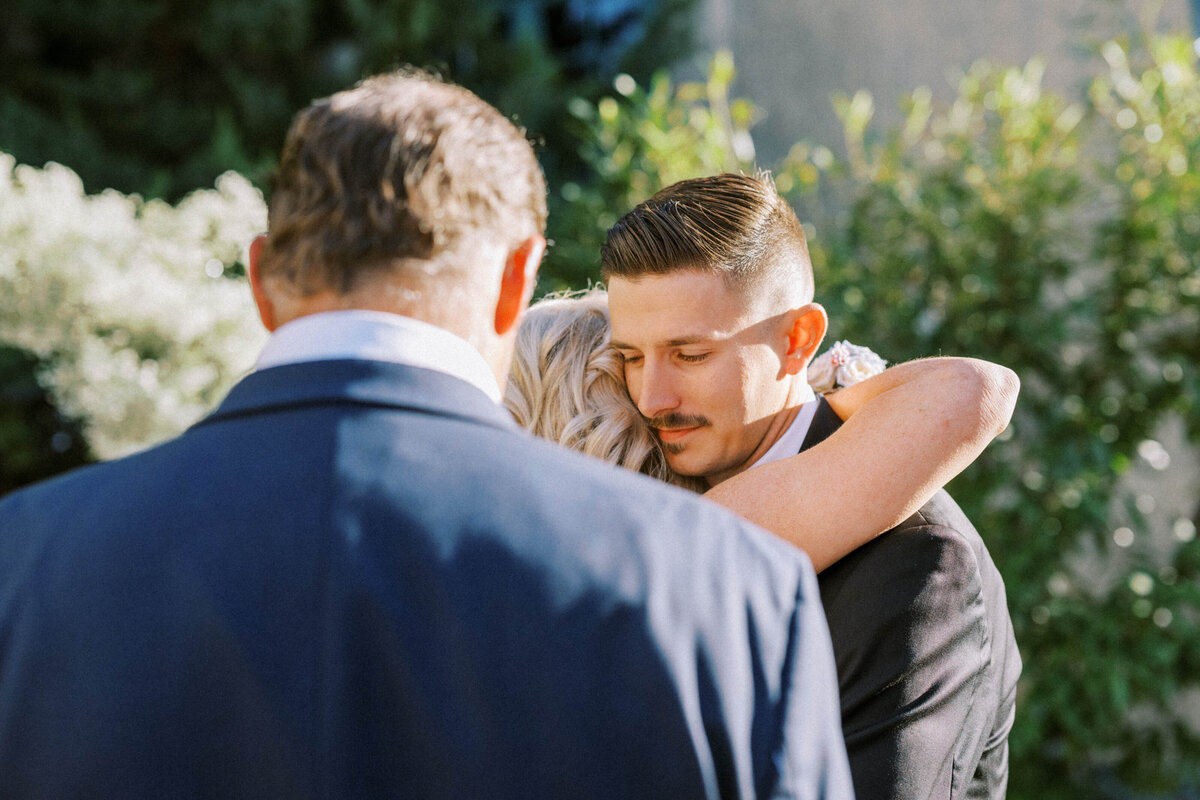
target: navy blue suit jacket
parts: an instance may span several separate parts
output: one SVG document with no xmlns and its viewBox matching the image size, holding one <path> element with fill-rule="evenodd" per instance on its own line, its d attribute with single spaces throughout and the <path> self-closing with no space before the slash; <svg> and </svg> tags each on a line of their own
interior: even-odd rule
<svg viewBox="0 0 1200 800">
<path fill-rule="evenodd" d="M 373 361 L 326 361 L 271 368 L 246 377 L 213 415 L 173 441 L 125 459 L 78 471 L 0 500 L 0 796 L 21 797 L 527 798 L 850 797 L 849 773 L 841 737 L 832 652 L 811 567 L 799 552 L 695 496 L 541 442 L 519 430 L 477 389 L 442 373 Z"/>
<path fill-rule="evenodd" d="M 823 571 L 818 580 L 832 638 L 839 675 L 843 726 L 858 800 L 1000 800 L 1005 796 L 1008 771 L 1008 737 L 1014 719 L 1016 687 L 1021 668 L 1002 579 L 978 533 L 946 491 L 940 491 L 912 517 Z M 808 449 L 831 434 L 842 422 L 823 399 L 802 449 Z"/>
</svg>

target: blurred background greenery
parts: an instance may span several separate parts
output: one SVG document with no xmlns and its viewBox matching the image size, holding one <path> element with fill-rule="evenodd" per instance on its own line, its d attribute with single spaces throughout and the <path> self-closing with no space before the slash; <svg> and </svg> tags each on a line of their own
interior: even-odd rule
<svg viewBox="0 0 1200 800">
<path fill-rule="evenodd" d="M 241 253 L 266 218 L 261 193 L 291 113 L 311 99 L 403 62 L 435 67 L 510 113 L 534 136 L 551 185 L 551 247 L 539 290 L 582 286 L 598 278 L 598 243 L 617 216 L 664 184 L 695 175 L 768 166 L 809 227 L 820 301 L 831 311 L 831 336 L 869 345 L 892 361 L 940 353 L 980 356 L 1013 366 L 1023 379 L 1022 397 L 1011 429 L 950 488 L 985 537 L 1004 576 L 1025 665 L 1011 755 L 1010 798 L 1155 798 L 1200 796 L 1200 562 L 1195 502 L 1162 525 L 1152 524 L 1155 481 L 1188 469 L 1186 458 L 1163 443 L 1200 439 L 1195 403 L 1200 375 L 1200 52 L 1191 37 L 1132 27 L 1088 50 L 1093 79 L 1075 96 L 1044 88 L 1042 63 L 965 66 L 949 101 L 917 88 L 901 102 L 898 124 L 875 124 L 875 100 L 864 92 L 837 99 L 843 142 L 798 142 L 779 163 L 755 165 L 753 128 L 762 116 L 751 98 L 733 97 L 734 62 L 727 52 L 707 57 L 707 77 L 680 83 L 664 70 L 693 52 L 694 0 L 588 4 L 560 1 L 350 0 L 40 2 L 13 0 L 0 40 L 0 152 L 0 255 L 0 491 L 164 438 L 202 413 L 251 362 L 260 341 L 242 282 Z"/>
</svg>

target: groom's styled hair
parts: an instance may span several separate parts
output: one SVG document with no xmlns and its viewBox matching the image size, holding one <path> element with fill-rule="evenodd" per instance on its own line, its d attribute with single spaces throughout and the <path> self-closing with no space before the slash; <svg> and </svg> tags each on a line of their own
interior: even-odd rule
<svg viewBox="0 0 1200 800">
<path fill-rule="evenodd" d="M 791 206 L 778 193 L 768 172 L 760 172 L 754 177 L 732 173 L 681 181 L 664 188 L 623 216 L 609 231 L 601 252 L 601 266 L 605 280 L 616 277 L 632 279 L 690 269 L 724 276 L 728 288 L 741 292 L 746 298 L 767 297 L 793 307 L 811 302 L 813 295 L 813 274 L 804 230 Z"/>
<path fill-rule="evenodd" d="M 263 274 L 284 279 L 304 296 L 328 289 L 347 294 L 367 274 L 406 271 L 405 282 L 423 285 L 428 279 L 472 268 L 469 247 L 475 242 L 514 248 L 527 238 L 544 231 L 547 213 L 545 181 L 531 146 L 522 131 L 490 105 L 467 90 L 420 71 L 407 69 L 365 80 L 353 88 L 314 102 L 296 116 L 288 133 L 271 188 L 268 237 L 261 258 Z"/>
</svg>

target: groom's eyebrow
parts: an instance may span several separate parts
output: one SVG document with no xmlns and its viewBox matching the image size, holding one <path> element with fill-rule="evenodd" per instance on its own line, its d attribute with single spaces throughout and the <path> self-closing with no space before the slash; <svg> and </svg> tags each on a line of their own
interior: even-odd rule
<svg viewBox="0 0 1200 800">
<path fill-rule="evenodd" d="M 659 346 L 668 347 L 676 347 L 702 343 L 708 343 L 712 341 L 710 337 L 696 335 L 676 338 L 665 341 Z M 629 344 L 615 340 L 609 342 L 614 349 L 637 350 L 638 348 Z"/>
</svg>

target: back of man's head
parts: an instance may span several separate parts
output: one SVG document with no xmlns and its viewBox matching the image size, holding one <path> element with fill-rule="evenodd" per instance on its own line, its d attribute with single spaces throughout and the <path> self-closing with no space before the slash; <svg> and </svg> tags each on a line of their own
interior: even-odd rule
<svg viewBox="0 0 1200 800">
<path fill-rule="evenodd" d="M 542 235 L 546 219 L 545 182 L 532 149 L 523 132 L 491 106 L 467 90 L 413 69 L 371 78 L 353 88 L 315 102 L 297 115 L 288 133 L 271 191 L 268 235 L 262 251 L 261 271 L 264 278 L 285 281 L 291 291 L 303 296 L 329 291 L 345 294 L 380 276 L 416 292 L 469 278 L 481 251 L 508 253 L 530 237 Z"/>
<path fill-rule="evenodd" d="M 609 230 L 600 254 L 604 279 L 622 278 L 630 280 L 688 270 L 722 275 L 728 287 L 750 298 L 767 298 L 772 306 L 795 307 L 813 300 L 813 275 L 804 231 L 793 209 L 778 193 L 768 173 L 752 176 L 730 173 L 681 181 L 666 187 L 626 214 Z"/>
</svg>

